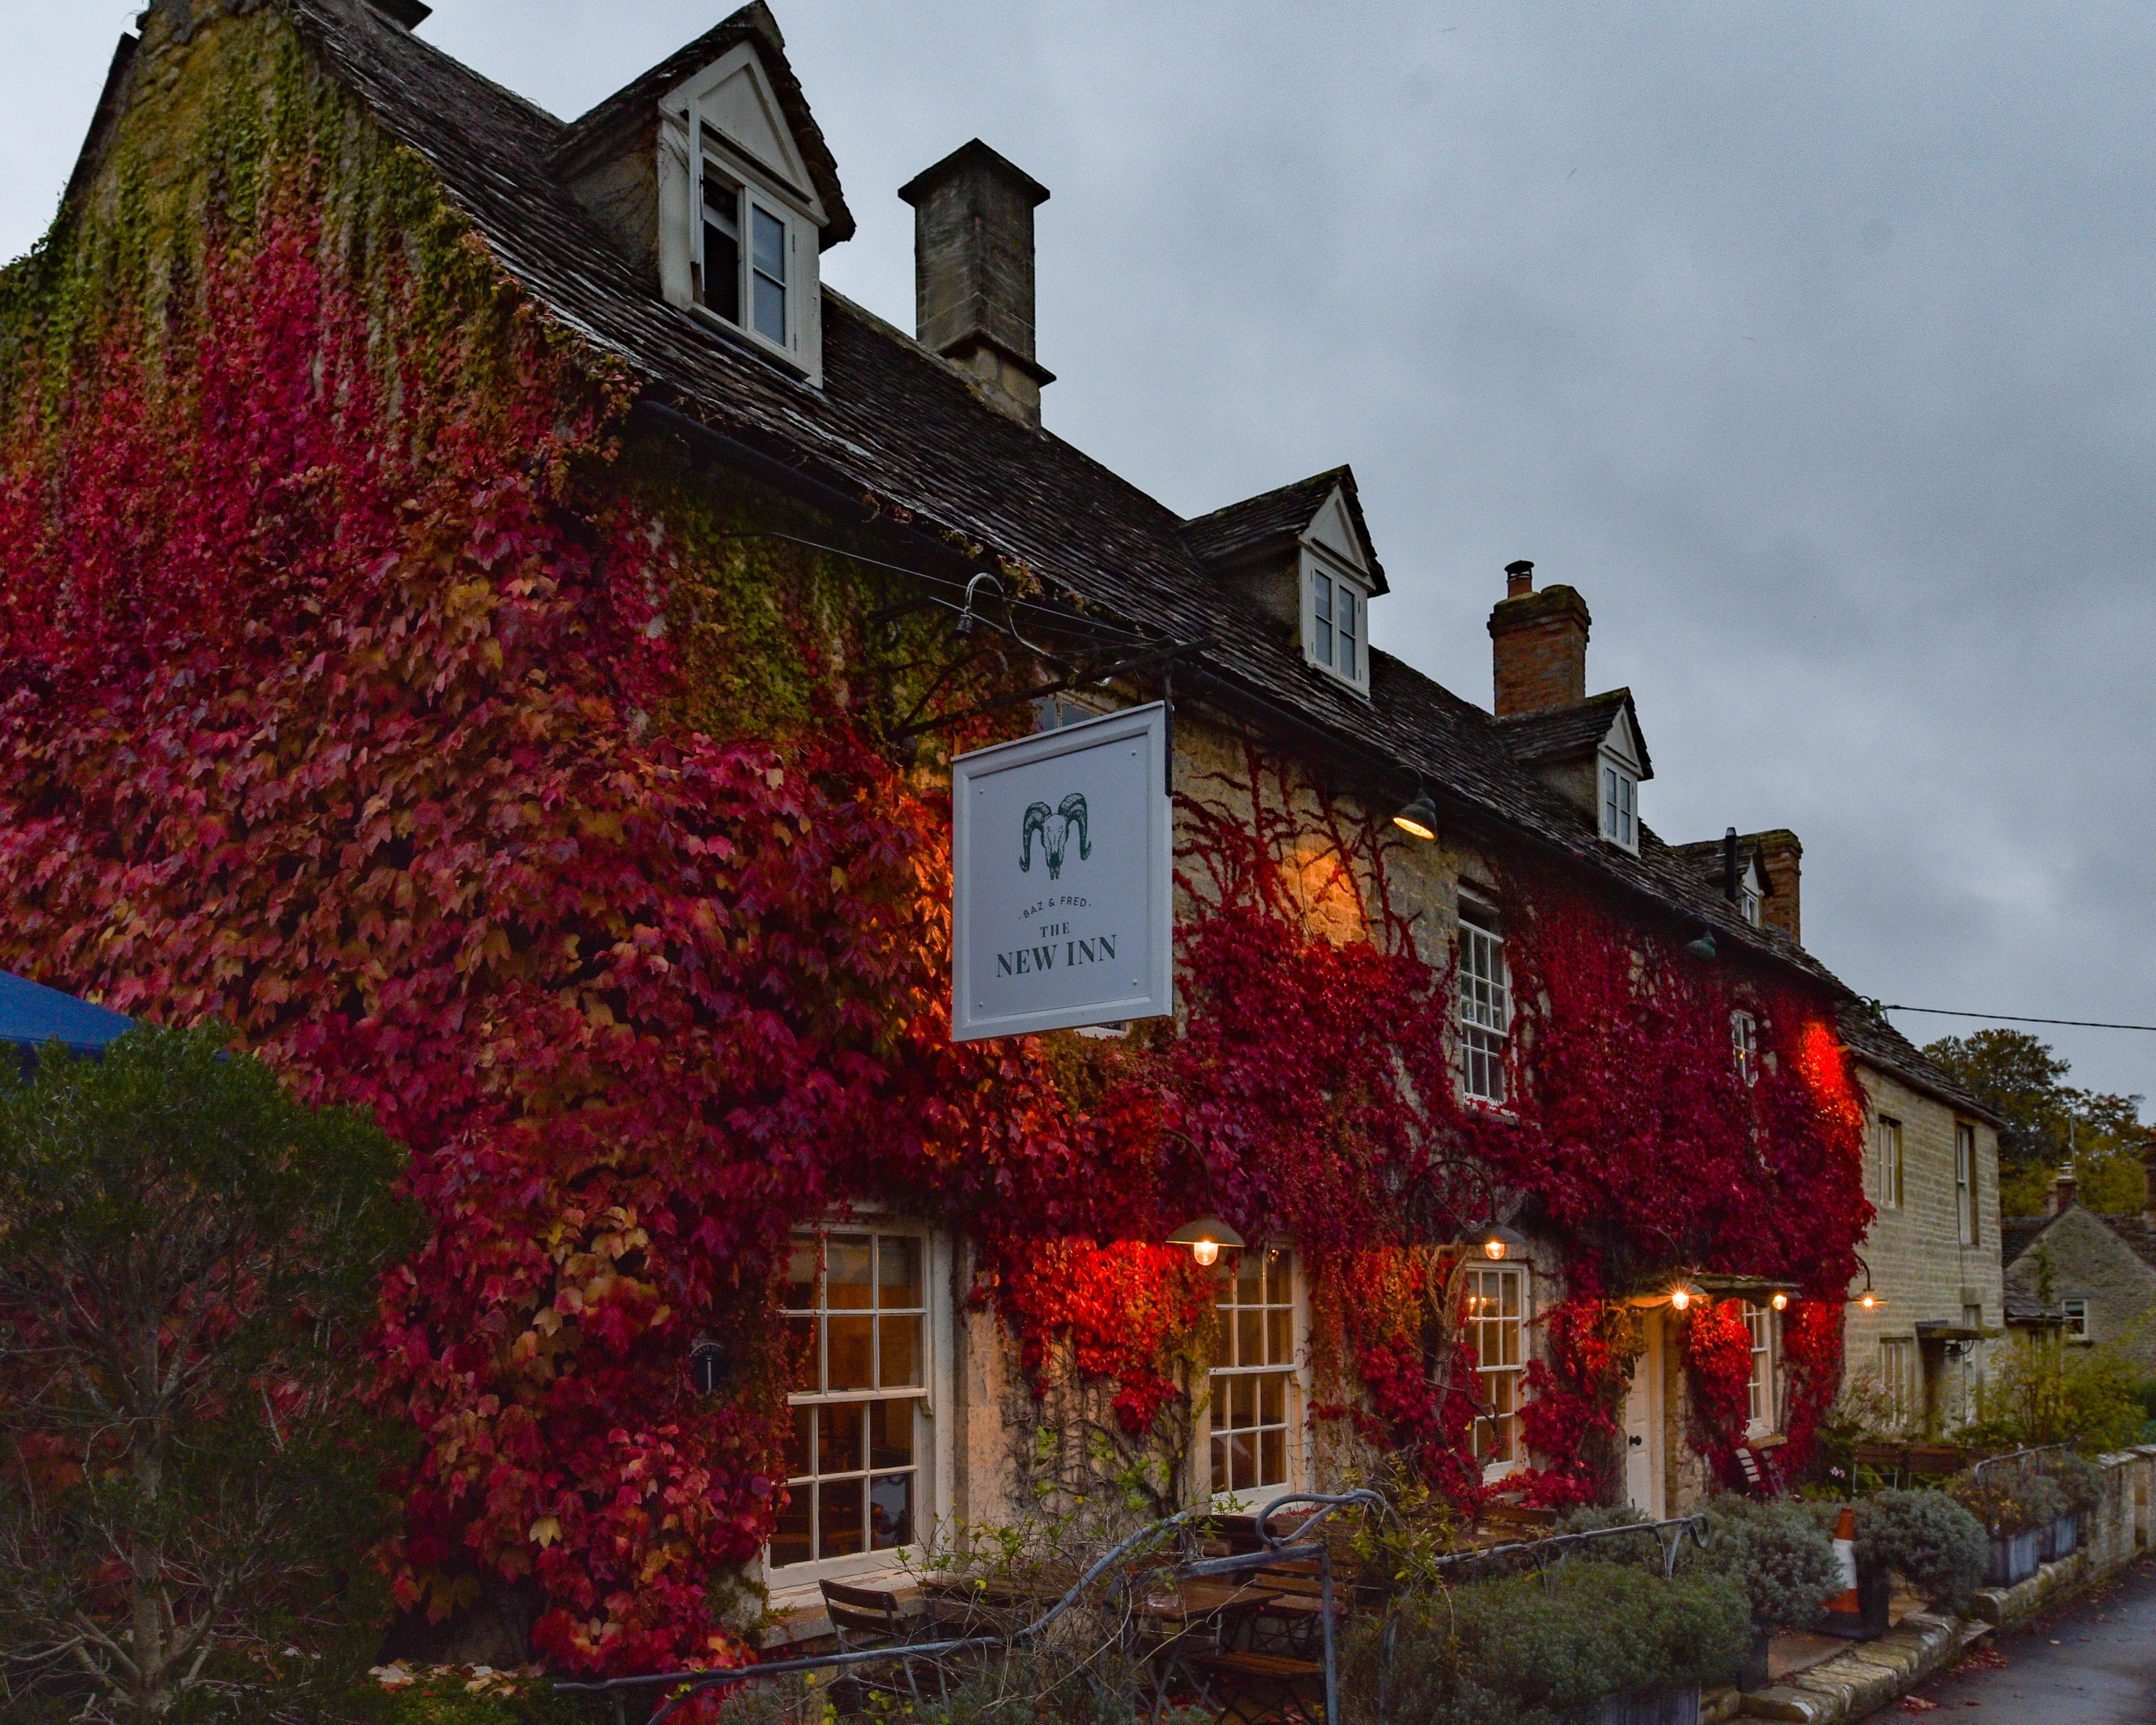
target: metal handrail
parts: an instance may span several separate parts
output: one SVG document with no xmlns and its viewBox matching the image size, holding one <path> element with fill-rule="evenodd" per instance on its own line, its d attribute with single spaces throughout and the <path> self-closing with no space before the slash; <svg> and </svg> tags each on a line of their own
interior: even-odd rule
<svg viewBox="0 0 2156 1725">
<path fill-rule="evenodd" d="M 677 1671 L 586 1682 L 557 1681 L 556 1693 L 604 1694 L 610 1697 L 617 1725 L 627 1725 L 623 1703 L 634 1690 L 680 1686 L 648 1723 L 661 1725 L 683 1702 L 706 1688 L 890 1660 L 937 1657 L 971 1648 L 1020 1645 L 1037 1637 L 1072 1606 L 1083 1593 L 1120 1561 L 1175 1529 L 1215 1520 L 1218 1511 L 1184 1510 L 1135 1531 L 1091 1565 L 1062 1597 L 1036 1620 L 1011 1633 L 968 1635 L 924 1643 L 907 1643 L 734 1667 Z M 1178 1576 L 1210 1576 L 1267 1567 L 1315 1556 L 1320 1563 L 1327 1719 L 1338 1720 L 1330 1548 L 1303 1537 L 1342 1507 L 1357 1504 L 1391 1513 L 1391 1506 L 1378 1492 L 1361 1488 L 1341 1495 L 1286 1494 L 1270 1502 L 1256 1519 L 1264 1550 L 1177 1565 Z M 1270 1517 L 1285 1504 L 1307 1503 L 1320 1507 L 1290 1535 L 1276 1535 L 1270 1527 Z"/>
<path fill-rule="evenodd" d="M 1972 1484 L 1979 1483 L 1985 1470 L 2008 1463 L 2025 1461 L 2030 1457 L 2061 1450 L 2071 1450 L 2075 1445 L 2071 1440 L 2056 1443 L 2019 1450 L 2003 1455 L 1988 1458 L 1974 1465 L 1970 1470 Z"/>
</svg>

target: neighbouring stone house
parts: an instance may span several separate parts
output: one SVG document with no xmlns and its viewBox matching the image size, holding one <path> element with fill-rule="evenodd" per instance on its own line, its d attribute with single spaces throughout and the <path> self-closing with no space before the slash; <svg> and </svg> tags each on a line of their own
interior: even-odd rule
<svg viewBox="0 0 2156 1725">
<path fill-rule="evenodd" d="M 1999 1253 L 2007 1296 L 2024 1307 L 2029 1326 L 2057 1334 L 2066 1346 L 2112 1344 L 2136 1362 L 2140 1377 L 2156 1377 L 2156 1210 L 2109 1215 L 2091 1211 L 2078 1201 L 2075 1177 L 2062 1173 L 2053 1182 L 2049 1214 L 2037 1218 L 2009 1217 L 2002 1225 Z M 2143 1151 L 2144 1164 L 2156 1175 L 2156 1137 Z"/>
<path fill-rule="evenodd" d="M 1369 615 L 1396 581 L 1344 465 L 1186 519 L 1045 429 L 1033 276 L 1037 182 L 975 140 L 897 189 L 917 213 L 914 335 L 819 285 L 818 257 L 854 232 L 845 191 L 769 9 L 755 3 L 567 123 L 431 48 L 413 0 L 163 0 L 121 45 L 51 238 L 0 283 L 0 960 L 147 1018 L 218 1015 L 313 1093 L 367 1105 L 410 1146 L 437 1237 L 385 1296 L 384 1392 L 420 1430 L 398 1581 L 414 1615 L 516 1625 L 550 1660 L 619 1668 L 708 1656 L 762 1594 L 812 1628 L 820 1582 L 883 1577 L 954 1521 L 993 1522 L 1110 1470 L 1156 1505 L 1255 1502 L 1390 1461 L 1453 1491 L 1681 1508 L 1755 1443 L 1803 1447 L 1837 1384 L 1861 1249 L 1890 1314 L 1851 1347 L 1960 1346 L 1997 1315 L 1995 1124 L 1802 947 L 1794 834 L 1671 847 L 1645 821 L 1651 756 L 1632 691 L 1589 694 L 1586 600 L 1515 562 L 1490 617 L 1495 698 L 1487 711 L 1369 645 Z M 951 753 L 1155 701 L 1170 704 L 1178 941 L 1172 1017 L 954 1046 L 948 1024 Z M 1202 1214 L 1250 1242 L 1203 1272 L 1167 1235 Z"/>
</svg>

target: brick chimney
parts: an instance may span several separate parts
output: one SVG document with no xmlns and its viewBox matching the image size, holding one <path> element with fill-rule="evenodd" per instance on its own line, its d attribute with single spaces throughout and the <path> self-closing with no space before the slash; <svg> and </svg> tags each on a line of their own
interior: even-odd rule
<svg viewBox="0 0 2156 1725">
<path fill-rule="evenodd" d="M 2076 1204 L 2077 1183 L 2076 1176 L 2070 1171 L 2062 1171 L 2055 1177 L 2052 1188 L 2051 1214 L 2057 1217 Z"/>
<path fill-rule="evenodd" d="M 1507 566 L 1507 596 L 1492 609 L 1487 626 L 1493 642 L 1494 711 L 1499 718 L 1574 705 L 1586 700 L 1586 650 L 1591 620 L 1585 602 L 1575 590 L 1563 584 L 1535 591 L 1532 562 L 1519 561 Z"/>
<path fill-rule="evenodd" d="M 1785 828 L 1748 834 L 1741 841 L 1747 848 L 1758 850 L 1770 891 L 1761 906 L 1762 922 L 1783 932 L 1793 942 L 1801 944 L 1800 920 L 1800 878 L 1801 845 L 1795 833 Z"/>
<path fill-rule="evenodd" d="M 921 343 L 966 370 L 992 403 L 1029 425 L 1040 425 L 1041 389 L 1054 378 L 1034 358 L 1035 270 L 1034 209 L 1050 197 L 1049 191 L 977 138 L 915 177 L 897 193 L 916 209 L 916 335 Z"/>
</svg>

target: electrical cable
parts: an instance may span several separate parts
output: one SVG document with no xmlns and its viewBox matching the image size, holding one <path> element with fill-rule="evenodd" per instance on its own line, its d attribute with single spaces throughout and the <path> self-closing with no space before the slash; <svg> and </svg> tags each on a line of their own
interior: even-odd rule
<svg viewBox="0 0 2156 1725">
<path fill-rule="evenodd" d="M 2156 1033 L 2156 1024 L 2143 1024 L 1962 1011 L 1902 1004 L 1873 1003 L 1882 1012 L 1904 1011 L 1933 1015 L 1950 1016 L 1998 1022 L 2033 1024 L 2084 1028 L 2096 1028 Z"/>
</svg>

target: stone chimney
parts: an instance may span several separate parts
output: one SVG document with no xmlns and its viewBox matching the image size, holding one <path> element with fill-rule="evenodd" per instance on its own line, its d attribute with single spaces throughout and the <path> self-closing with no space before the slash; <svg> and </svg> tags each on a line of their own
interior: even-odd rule
<svg viewBox="0 0 2156 1725">
<path fill-rule="evenodd" d="M 1741 841 L 1748 850 L 1758 850 L 1770 891 L 1760 906 L 1763 923 L 1784 933 L 1793 942 L 1801 944 L 1800 918 L 1800 878 L 1801 845 L 1795 833 L 1785 828 L 1748 834 Z"/>
<path fill-rule="evenodd" d="M 915 177 L 897 194 L 916 209 L 916 335 L 921 343 L 967 371 L 991 402 L 1029 425 L 1040 425 L 1041 389 L 1054 378 L 1034 358 L 1035 271 L 1034 211 L 1050 193 L 977 138 Z"/>
<path fill-rule="evenodd" d="M 2061 1171 L 2053 1181 L 2051 1214 L 2054 1217 L 2061 1214 L 2076 1203 L 2077 1183 L 2076 1176 L 2070 1171 Z"/>
<path fill-rule="evenodd" d="M 1493 642 L 1494 711 L 1500 718 L 1575 705 L 1586 700 L 1586 650 L 1591 620 L 1585 602 L 1575 590 L 1563 584 L 1535 591 L 1532 562 L 1518 561 L 1507 566 L 1507 596 L 1492 609 L 1487 626 Z"/>
</svg>

